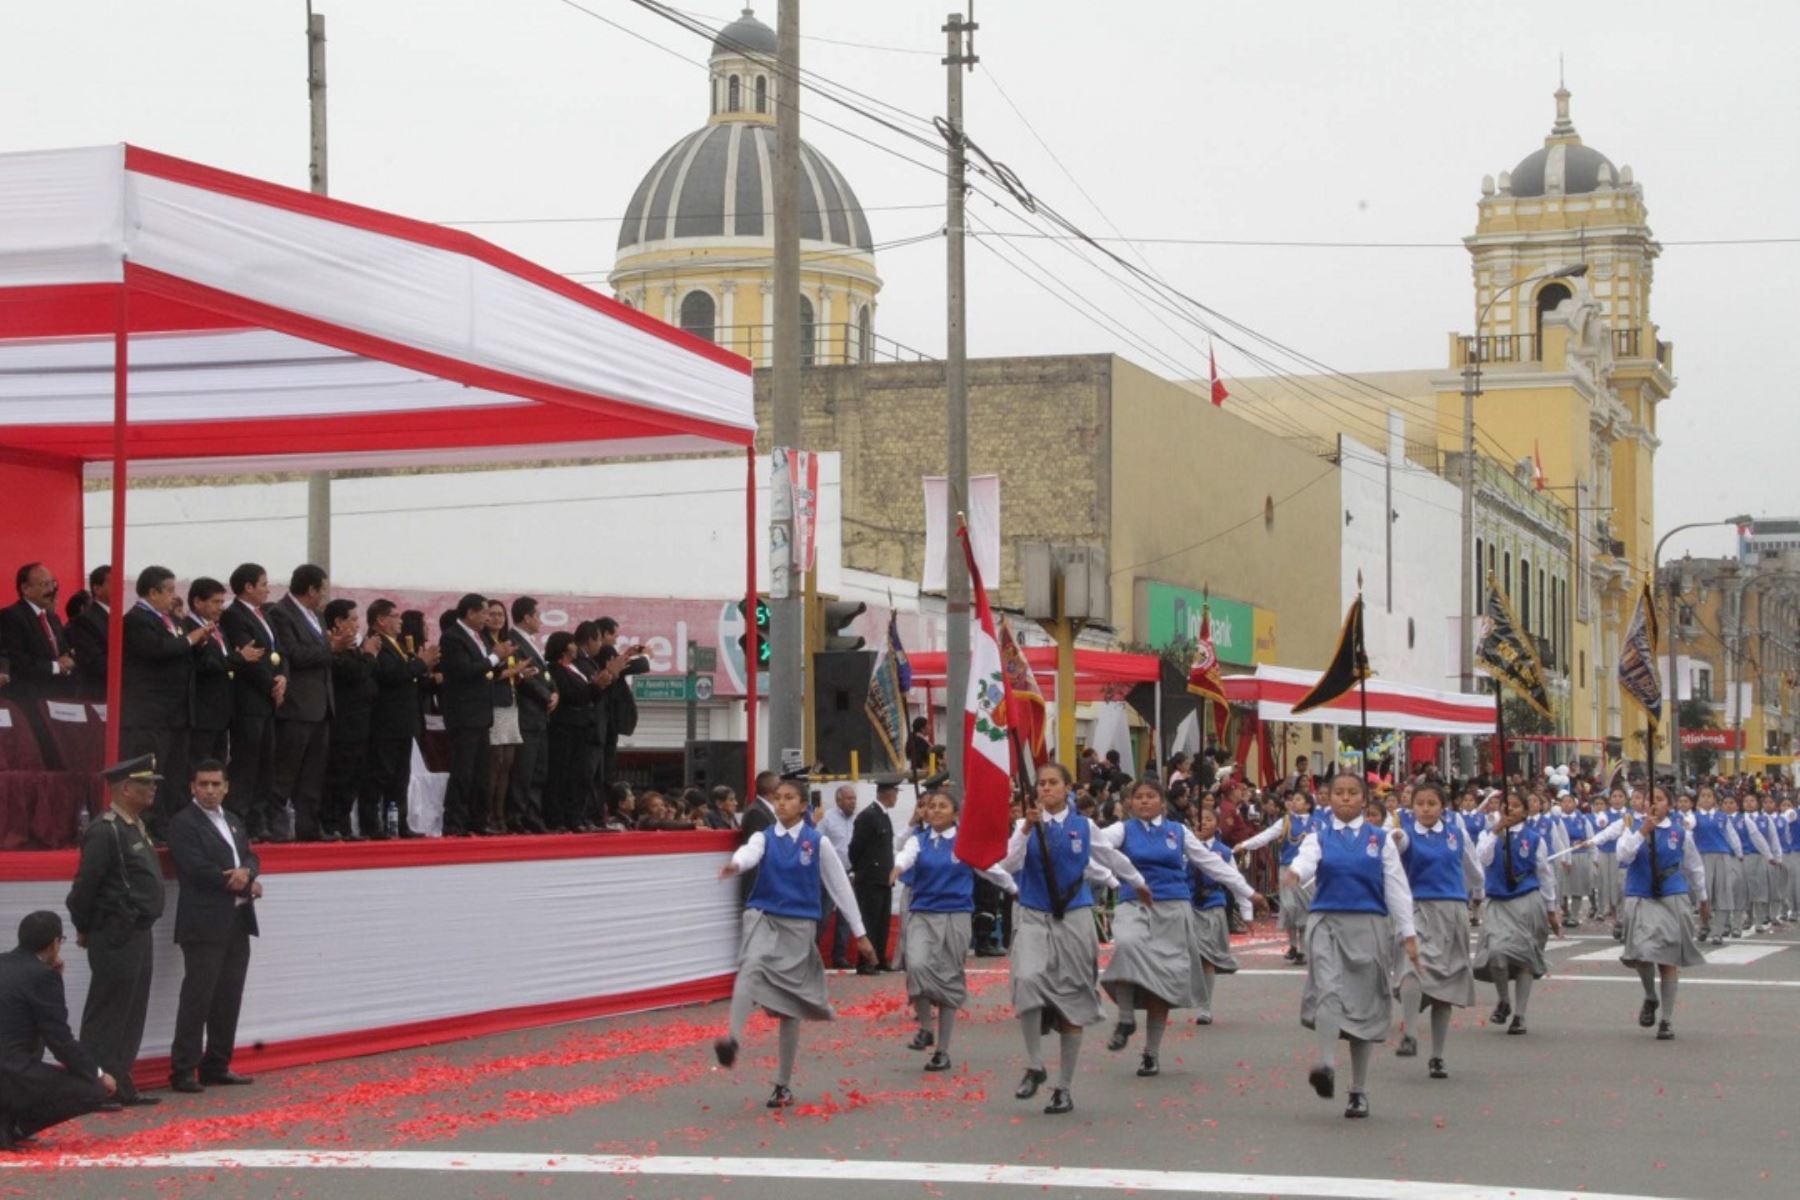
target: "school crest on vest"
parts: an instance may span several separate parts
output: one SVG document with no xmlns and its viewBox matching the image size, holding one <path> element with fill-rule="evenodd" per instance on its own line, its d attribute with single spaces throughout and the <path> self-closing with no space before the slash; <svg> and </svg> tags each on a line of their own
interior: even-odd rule
<svg viewBox="0 0 1800 1200">
<path fill-rule="evenodd" d="M 1067 830 L 1069 837 L 1071 851 L 1079 854 L 1083 848 L 1083 844 L 1082 833 L 1080 829 L 1071 825 Z"/>
<path fill-rule="evenodd" d="M 1458 850 L 1458 843 L 1456 833 L 1447 831 L 1446 836 L 1446 845 L 1448 850 L 1454 852 Z"/>
<path fill-rule="evenodd" d="M 1368 837 L 1365 849 L 1366 855 L 1371 858 L 1378 857 L 1380 853 L 1379 838 L 1377 834 L 1371 832 Z"/>
<path fill-rule="evenodd" d="M 801 866 L 811 866 L 814 852 L 812 844 L 805 839 L 801 839 L 798 848 L 799 859 Z"/>
<path fill-rule="evenodd" d="M 1179 839 L 1177 831 L 1172 828 L 1165 830 L 1165 841 L 1168 848 L 1175 849 L 1178 845 Z"/>
</svg>

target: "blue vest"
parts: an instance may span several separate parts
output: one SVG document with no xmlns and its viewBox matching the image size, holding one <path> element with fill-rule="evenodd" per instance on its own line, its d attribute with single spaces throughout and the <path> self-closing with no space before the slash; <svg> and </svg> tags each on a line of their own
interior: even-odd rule
<svg viewBox="0 0 1800 1200">
<path fill-rule="evenodd" d="M 955 836 L 938 838 L 928 831 L 920 831 L 916 836 L 918 852 L 913 868 L 909 871 L 911 891 L 909 901 L 909 911 L 941 913 L 974 912 L 974 870 L 954 856 Z"/>
<path fill-rule="evenodd" d="M 1334 829 L 1327 818 L 1316 831 L 1322 853 L 1315 879 L 1315 895 L 1311 905 L 1311 912 L 1334 912 L 1387 914 L 1382 867 L 1382 853 L 1386 837 L 1385 831 L 1365 821 L 1360 828 Z"/>
<path fill-rule="evenodd" d="M 1483 883 L 1489 899 L 1511 899 L 1538 890 L 1540 885 L 1536 873 L 1536 861 L 1544 836 L 1529 822 L 1496 837 L 1493 860 L 1486 869 Z M 1507 867 L 1507 851 L 1510 844 L 1512 854 L 1513 876 L 1509 881 Z"/>
<path fill-rule="evenodd" d="M 822 835 L 809 823 L 802 820 L 793 838 L 777 834 L 778 824 L 763 830 L 764 854 L 746 905 L 774 916 L 816 920 L 820 919 L 822 886 L 820 863 Z"/>
<path fill-rule="evenodd" d="M 1059 891 L 1066 895 L 1074 888 L 1064 911 L 1093 906 L 1092 895 L 1084 877 L 1091 854 L 1091 829 L 1088 821 L 1070 808 L 1060 827 L 1044 818 L 1044 830 Z M 1020 904 L 1037 911 L 1051 913 L 1055 912 L 1045 874 L 1038 833 L 1026 826 L 1026 861 L 1018 878 Z"/>
<path fill-rule="evenodd" d="M 1796 849 L 1796 822 L 1786 819 L 1785 814 L 1774 819 L 1779 832 L 1779 836 L 1784 855 Z"/>
<path fill-rule="evenodd" d="M 1441 821 L 1437 829 L 1429 833 L 1421 832 L 1411 812 L 1401 811 L 1400 821 L 1407 835 L 1407 841 L 1401 857 L 1416 901 L 1445 900 L 1466 902 L 1468 898 L 1463 869 L 1463 856 L 1466 834 L 1458 828 L 1460 822 Z"/>
<path fill-rule="evenodd" d="M 1282 866 L 1291 865 L 1307 835 L 1319 825 L 1320 819 L 1312 814 L 1299 815 L 1289 814 L 1285 818 L 1288 822 L 1287 834 L 1279 842 L 1279 861 Z"/>
<path fill-rule="evenodd" d="M 1687 894 L 1688 886 L 1681 867 L 1688 831 L 1677 821 L 1671 820 L 1669 828 L 1640 829 L 1646 836 L 1644 845 L 1626 869 L 1624 893 L 1632 897 L 1657 897 Z M 1651 863 L 1651 838 L 1655 839 L 1655 872 Z"/>
<path fill-rule="evenodd" d="M 1137 818 L 1129 818 L 1123 824 L 1122 851 L 1131 861 L 1149 886 L 1152 898 L 1159 901 L 1191 899 L 1191 889 L 1188 882 L 1184 827 L 1165 818 L 1161 825 L 1147 825 Z M 1120 902 L 1131 902 L 1137 897 L 1133 886 L 1125 882 L 1120 888 Z"/>
<path fill-rule="evenodd" d="M 1571 814 L 1563 814 L 1559 812 L 1552 819 L 1561 826 L 1571 846 L 1592 835 L 1592 831 L 1585 814 L 1578 812 Z"/>
<path fill-rule="evenodd" d="M 1730 821 L 1737 836 L 1740 850 L 1739 857 L 1755 853 L 1754 846 L 1749 837 L 1745 813 L 1740 812 L 1735 814 L 1729 814 L 1727 819 Z"/>
<path fill-rule="evenodd" d="M 1227 907 L 1229 894 L 1224 885 L 1212 879 L 1190 864 L 1188 870 L 1191 887 L 1191 903 L 1196 910 L 1204 910 Z M 1215 835 L 1211 842 L 1202 843 L 1229 862 L 1232 853 L 1231 848 Z"/>
<path fill-rule="evenodd" d="M 1759 812 L 1752 815 L 1748 815 L 1746 819 L 1753 822 L 1763 837 L 1765 843 L 1773 848 L 1778 847 L 1777 836 L 1767 813 Z"/>
<path fill-rule="evenodd" d="M 1609 808 L 1596 815 L 1596 833 L 1603 831 L 1613 823 L 1622 818 L 1622 810 L 1615 810 Z M 1603 855 L 1612 856 L 1616 854 L 1616 842 L 1609 841 L 1597 847 Z"/>
<path fill-rule="evenodd" d="M 1716 808 L 1710 811 L 1695 809 L 1693 815 L 1695 822 L 1693 833 L 1697 849 L 1702 854 L 1729 854 L 1730 850 L 1725 831 L 1727 815 Z"/>
</svg>

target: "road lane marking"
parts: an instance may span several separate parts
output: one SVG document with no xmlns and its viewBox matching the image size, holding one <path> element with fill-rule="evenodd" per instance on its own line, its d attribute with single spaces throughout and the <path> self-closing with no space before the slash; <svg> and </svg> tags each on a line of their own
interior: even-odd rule
<svg viewBox="0 0 1800 1200">
<path fill-rule="evenodd" d="M 1084 1189 L 1088 1191 L 1175 1193 L 1189 1195 L 1277 1195 L 1325 1200 L 1653 1200 L 1641 1195 L 1434 1182 L 1155 1170 L 1138 1168 L 1050 1167 L 1002 1164 L 847 1160 L 795 1158 L 572 1155 L 438 1151 L 356 1151 L 240 1150 L 121 1156 L 67 1157 L 52 1164 L 59 1169 L 222 1170 L 376 1170 L 490 1174 L 708 1177 L 725 1181 L 759 1179 L 1011 1187 Z M 42 1157 L 26 1162 L 0 1159 L 0 1172 L 8 1167 L 43 1168 Z"/>
<path fill-rule="evenodd" d="M 1707 966 L 1739 966 L 1748 965 L 1768 956 L 1782 952 L 1786 947 L 1772 944 L 1746 943 L 1736 943 L 1718 947 L 1708 947 L 1703 951 Z M 1618 962 L 1622 954 L 1622 948 L 1613 948 L 1576 955 L 1567 960 L 1573 962 L 1598 962 L 1603 961 Z"/>
<path fill-rule="evenodd" d="M 1709 978 L 1692 974 L 1690 969 L 1682 974 L 1681 986 L 1696 986 L 1757 987 L 1800 988 L 1800 980 L 1732 979 Z M 1639 981 L 1635 974 L 1606 975 L 1570 974 L 1552 973 L 1548 978 L 1557 983 L 1628 983 L 1639 986 Z M 1290 968 L 1283 970 L 1250 968 L 1237 971 L 1231 978 L 1255 977 L 1260 976 L 1305 979 L 1305 969 Z"/>
</svg>

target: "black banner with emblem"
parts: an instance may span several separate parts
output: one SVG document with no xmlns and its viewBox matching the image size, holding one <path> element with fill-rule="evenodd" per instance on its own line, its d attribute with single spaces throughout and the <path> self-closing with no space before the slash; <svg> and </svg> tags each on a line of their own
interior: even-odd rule
<svg viewBox="0 0 1800 1200">
<path fill-rule="evenodd" d="M 1518 694 L 1546 719 L 1553 717 L 1545 682 L 1544 668 L 1533 641 L 1521 630 L 1507 601 L 1490 572 L 1488 577 L 1482 637 L 1476 652 L 1477 661 L 1495 678 Z"/>
</svg>

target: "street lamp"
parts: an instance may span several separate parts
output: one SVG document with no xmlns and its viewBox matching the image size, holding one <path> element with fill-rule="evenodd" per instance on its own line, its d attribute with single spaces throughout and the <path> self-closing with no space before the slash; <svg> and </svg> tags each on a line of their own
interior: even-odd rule
<svg viewBox="0 0 1800 1200">
<path fill-rule="evenodd" d="M 1468 694 L 1474 691 L 1473 635 L 1475 602 L 1474 523 L 1474 450 L 1475 402 L 1480 393 L 1481 330 L 1487 316 L 1498 299 L 1521 286 L 1542 281 L 1579 278 L 1588 273 L 1587 263 L 1576 263 L 1560 269 L 1522 278 L 1500 288 L 1479 309 L 1463 368 L 1463 406 L 1461 484 L 1461 572 L 1462 576 L 1459 637 L 1459 667 L 1461 691 Z M 1463 742 L 1463 772 L 1468 774 L 1473 763 L 1467 758 L 1470 746 Z"/>
<path fill-rule="evenodd" d="M 1679 693 L 1676 670 L 1676 589 L 1671 582 L 1666 623 L 1668 633 L 1668 649 L 1667 662 L 1668 694 L 1665 698 L 1668 710 L 1669 738 L 1672 770 L 1676 788 L 1681 784 L 1681 763 Z M 1747 526 L 1753 524 L 1753 518 L 1746 514 L 1723 520 L 1692 522 L 1675 527 L 1664 534 L 1655 545 L 1650 579 L 1653 604 L 1655 583 L 1660 571 L 1660 553 L 1665 543 L 1676 534 L 1690 529 L 1725 526 Z M 1647 747 L 1650 760 L 1654 761 L 1654 748 L 1652 743 Z M 1649 786 L 1654 789 L 1654 777 L 1649 780 Z"/>
</svg>

